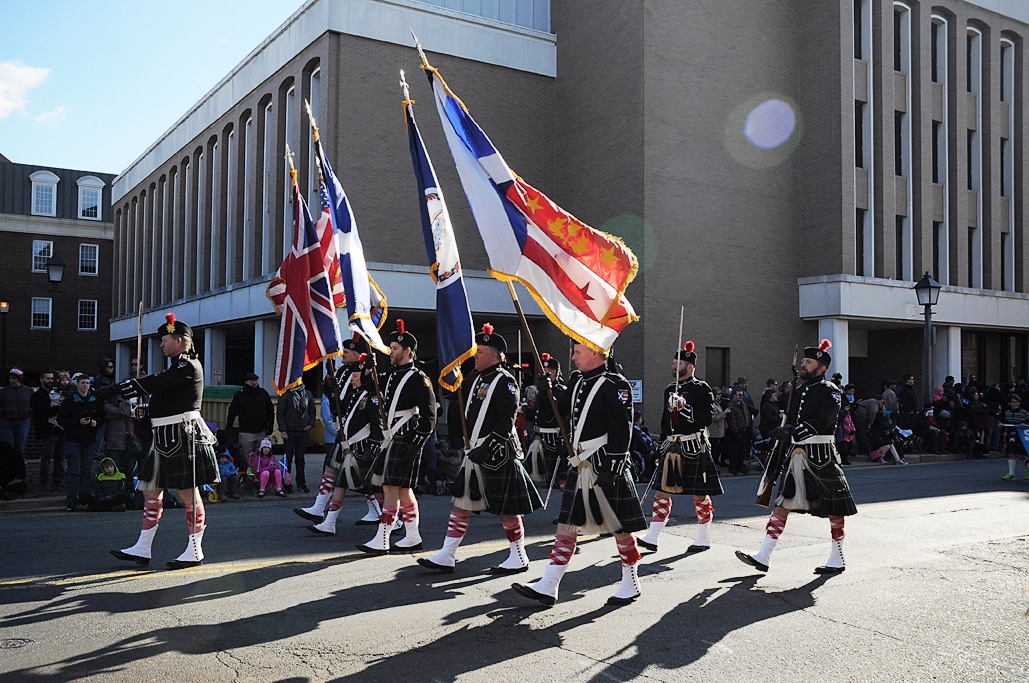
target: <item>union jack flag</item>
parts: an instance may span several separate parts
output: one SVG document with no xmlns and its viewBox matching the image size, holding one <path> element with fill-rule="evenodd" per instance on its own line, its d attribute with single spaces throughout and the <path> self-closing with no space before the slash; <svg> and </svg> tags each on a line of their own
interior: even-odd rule
<svg viewBox="0 0 1029 683">
<path fill-rule="evenodd" d="M 339 282 L 339 263 L 326 244 L 332 242 L 331 219 L 325 216 L 326 192 L 322 186 L 323 213 L 317 228 L 299 189 L 296 170 L 291 170 L 294 214 L 292 247 L 280 267 L 276 277 L 268 284 L 266 294 L 281 317 L 275 373 L 273 382 L 279 396 L 300 383 L 303 371 L 342 353 L 342 338 L 335 307 L 344 303 L 336 298 L 332 270 L 336 275 L 335 281 Z"/>
</svg>

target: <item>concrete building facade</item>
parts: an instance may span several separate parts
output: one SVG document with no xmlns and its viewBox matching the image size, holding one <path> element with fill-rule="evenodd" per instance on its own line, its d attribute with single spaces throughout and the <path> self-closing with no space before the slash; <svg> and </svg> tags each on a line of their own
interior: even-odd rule
<svg viewBox="0 0 1029 683">
<path fill-rule="evenodd" d="M 284 149 L 289 144 L 309 199 L 315 188 L 304 100 L 310 100 L 327 151 L 350 198 L 374 276 L 390 299 L 390 318 L 403 317 L 424 342 L 423 357 L 434 357 L 434 314 L 400 105 L 399 69 L 406 69 L 422 131 L 454 218 L 476 323 L 490 319 L 511 342 L 519 333 L 506 288 L 485 275 L 486 261 L 411 43 L 409 27 L 515 171 L 589 224 L 624 238 L 640 258 L 640 272 L 626 294 L 642 318 L 623 333 L 614 349 L 629 378 L 642 380 L 646 418 L 654 424 L 660 408 L 652 402 L 669 378 L 680 312 L 699 352 L 699 375 L 718 385 L 746 374 L 757 387 L 768 377 L 787 379 L 793 347 L 831 338 L 835 367 L 866 396 L 877 392 L 882 378 L 922 372 L 922 312 L 910 287 L 928 270 L 945 286 L 935 311 L 934 385 L 947 374 L 1003 381 L 1026 375 L 1029 316 L 1024 205 L 1026 96 L 1023 39 L 1029 29 L 1029 9 L 1001 0 L 910 2 L 883 0 L 737 3 L 663 0 L 469 3 L 404 0 L 309 0 L 115 181 L 116 260 L 131 265 L 115 280 L 111 334 L 127 358 L 136 331 L 134 312 L 142 300 L 149 331 L 170 308 L 201 331 L 209 383 L 236 383 L 251 369 L 270 379 L 279 322 L 263 294 L 291 234 Z M 565 359 L 568 345 L 523 295 L 540 348 Z M 151 341 L 151 367 L 160 360 Z"/>
</svg>

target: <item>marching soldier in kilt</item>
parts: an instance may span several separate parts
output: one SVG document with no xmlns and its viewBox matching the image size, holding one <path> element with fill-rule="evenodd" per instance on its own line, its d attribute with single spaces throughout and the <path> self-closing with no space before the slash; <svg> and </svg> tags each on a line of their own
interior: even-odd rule
<svg viewBox="0 0 1029 683">
<path fill-rule="evenodd" d="M 131 379 L 111 387 L 127 398 L 149 395 L 149 414 L 153 428 L 153 444 L 141 467 L 140 486 L 145 498 L 142 527 L 139 538 L 133 546 L 111 552 L 117 559 L 149 565 L 152 544 L 163 510 L 163 492 L 165 488 L 176 489 L 185 504 L 189 538 L 186 550 L 166 566 L 175 569 L 197 566 L 203 563 L 202 539 L 205 527 L 204 504 L 197 487 L 220 482 L 217 459 L 213 447 L 216 441 L 200 413 L 204 382 L 203 370 L 193 346 L 191 328 L 168 313 L 165 323 L 158 328 L 162 353 L 171 360 L 171 366 L 161 373 Z"/>
<path fill-rule="evenodd" d="M 637 540 L 638 544 L 652 551 L 657 551 L 659 535 L 667 523 L 672 506 L 671 494 L 692 495 L 698 522 L 697 534 L 686 552 L 694 553 L 710 549 L 710 527 L 714 511 L 711 495 L 721 495 L 723 491 L 705 430 L 712 422 L 714 395 L 709 385 L 694 375 L 697 358 L 693 341 L 688 341 L 672 360 L 677 379 L 665 388 L 661 428 L 663 445 L 661 462 L 657 471 L 651 523 L 647 535 Z"/>
<path fill-rule="evenodd" d="M 528 585 L 516 584 L 512 586 L 519 594 L 549 606 L 557 601 L 559 584 L 575 551 L 577 533 L 581 527 L 586 533 L 612 533 L 616 540 L 622 567 L 622 581 L 607 604 L 626 605 L 641 595 L 637 569 L 640 556 L 633 533 L 647 527 L 629 465 L 629 451 L 632 429 L 632 392 L 626 378 L 606 367 L 606 354 L 576 343 L 572 360 L 582 373 L 567 396 L 570 407 L 569 433 L 576 454 L 571 460 L 560 513 L 558 529 L 549 564 L 540 580 Z"/>
<path fill-rule="evenodd" d="M 560 467 L 557 476 L 563 486 L 566 460 L 563 456 L 565 449 L 561 436 L 557 418 L 547 394 L 548 388 L 552 393 L 555 401 L 559 406 L 568 387 L 562 378 L 560 362 L 548 353 L 542 353 L 541 358 L 544 373 L 536 384 L 538 391 L 536 402 L 535 432 L 526 454 L 526 469 L 534 482 L 546 484 L 551 481 L 554 468 Z"/>
<path fill-rule="evenodd" d="M 797 375 L 804 382 L 795 390 L 799 392 L 785 424 L 772 431 L 772 438 L 791 439 L 788 457 L 779 480 L 775 507 L 766 526 L 766 536 L 760 549 L 752 555 L 736 550 L 737 558 L 763 572 L 767 572 L 771 554 L 784 528 L 790 511 L 805 512 L 830 520 L 831 549 L 828 561 L 815 569 L 815 574 L 840 574 L 846 569 L 842 549 L 845 517 L 857 513 L 855 504 L 836 451 L 835 431 L 841 403 L 841 389 L 825 379 L 825 373 L 831 361 L 829 339 L 823 339 L 819 347 L 807 347 Z"/>
<path fill-rule="evenodd" d="M 333 449 L 326 455 L 321 482 L 315 502 L 309 508 L 294 508 L 294 513 L 318 524 L 307 527 L 316 533 L 334 535 L 336 523 L 346 491 L 364 491 L 364 475 L 374 447 L 381 441 L 381 429 L 377 413 L 377 406 L 373 404 L 373 392 L 361 387 L 362 355 L 355 340 L 349 339 L 343 342 L 342 363 L 331 382 L 327 382 L 325 400 L 329 400 L 332 392 L 332 409 L 339 425 Z M 357 524 L 378 524 L 381 509 L 374 495 L 365 493 L 369 511 Z"/>
<path fill-rule="evenodd" d="M 484 510 L 499 516 L 510 544 L 510 555 L 501 565 L 489 568 L 490 574 L 505 575 L 528 571 L 529 562 L 524 547 L 524 530 L 522 516 L 542 507 L 542 500 L 522 465 L 522 455 L 514 424 L 519 401 L 516 380 L 502 364 L 508 346 L 504 338 L 494 332 L 492 324 L 486 323 L 475 339 L 477 348 L 474 359 L 475 371 L 465 409 L 466 420 L 471 429 L 469 450 L 465 455 L 457 478 L 453 485 L 452 509 L 442 550 L 429 558 L 419 558 L 418 564 L 447 573 L 453 572 L 456 562 L 456 552 L 467 530 L 471 512 Z"/>
<path fill-rule="evenodd" d="M 417 339 L 405 329 L 404 320 L 397 319 L 397 328 L 390 336 L 390 371 L 381 376 L 382 404 L 386 422 L 383 426 L 383 439 L 381 447 L 375 454 L 365 478 L 366 485 L 383 488 L 383 508 L 375 538 L 356 547 L 365 553 L 381 555 L 390 551 L 389 535 L 399 514 L 405 525 L 406 535 L 392 547 L 398 551 L 411 553 L 422 548 L 422 541 L 418 527 L 418 506 L 413 490 L 418 477 L 422 448 L 434 429 L 436 418 L 436 402 L 430 379 L 414 365 Z"/>
</svg>

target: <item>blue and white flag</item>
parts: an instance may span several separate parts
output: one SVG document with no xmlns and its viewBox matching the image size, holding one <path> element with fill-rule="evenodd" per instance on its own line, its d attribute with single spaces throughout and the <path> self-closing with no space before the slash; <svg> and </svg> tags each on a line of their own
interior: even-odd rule
<svg viewBox="0 0 1029 683">
<path fill-rule="evenodd" d="M 440 374 L 438 380 L 440 385 L 450 391 L 456 391 L 462 382 L 461 363 L 475 355 L 476 346 L 472 320 L 462 274 L 459 254 L 444 196 L 440 189 L 432 164 L 426 153 L 413 113 L 413 100 L 406 100 L 404 106 L 414 171 L 420 192 L 419 206 L 430 273 L 436 285 L 437 335 Z"/>
<path fill-rule="evenodd" d="M 389 346 L 383 342 L 379 330 L 386 318 L 386 298 L 368 272 L 361 242 L 349 201 L 326 156 L 318 138 L 315 137 L 315 150 L 320 162 L 324 189 L 328 196 L 340 267 L 340 274 L 345 292 L 348 327 L 361 336 L 372 347 L 383 353 L 389 354 Z"/>
</svg>

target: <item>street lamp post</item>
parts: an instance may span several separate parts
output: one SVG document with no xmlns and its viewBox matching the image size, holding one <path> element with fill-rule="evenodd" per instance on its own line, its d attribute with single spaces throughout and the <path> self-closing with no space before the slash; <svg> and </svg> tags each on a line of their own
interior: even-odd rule
<svg viewBox="0 0 1029 683">
<path fill-rule="evenodd" d="M 7 301 L 0 301 L 0 320 L 2 320 L 2 332 L 0 332 L 0 366 L 5 372 L 9 369 L 7 365 L 7 318 L 10 311 L 10 303 Z"/>
<path fill-rule="evenodd" d="M 926 271 L 922 278 L 913 286 L 919 305 L 923 306 L 924 310 L 923 368 L 924 400 L 924 408 L 932 405 L 933 388 L 931 355 L 932 351 L 931 328 L 932 306 L 937 304 L 942 286 Z"/>
<path fill-rule="evenodd" d="M 48 278 L 51 285 L 51 293 L 56 292 L 63 278 L 66 263 L 58 254 L 55 253 L 46 263 Z M 54 333 L 55 321 L 53 300 L 51 300 L 50 332 L 50 369 L 55 368 L 54 355 Z"/>
</svg>

